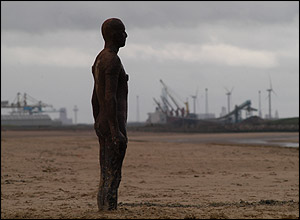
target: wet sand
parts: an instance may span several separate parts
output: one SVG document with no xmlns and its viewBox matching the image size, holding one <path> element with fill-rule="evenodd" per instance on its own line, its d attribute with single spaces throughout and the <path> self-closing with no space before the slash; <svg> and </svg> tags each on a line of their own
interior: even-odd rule
<svg viewBox="0 0 300 220">
<path fill-rule="evenodd" d="M 240 218 L 244 219 L 255 218 L 267 219 L 272 218 L 299 218 L 299 148 L 291 147 L 280 147 L 269 143 L 288 142 L 299 143 L 299 133 L 257 133 L 223 134 L 186 134 L 129 132 L 129 143 L 123 166 L 122 179 L 119 190 L 119 209 L 111 212 L 97 212 L 96 196 L 99 178 L 98 144 L 97 139 L 93 131 L 1 131 L 1 218 L 88 218 L 92 219 L 101 218 L 117 219 L 122 218 L 148 218 L 152 219 L 167 218 Z M 266 140 L 264 144 L 250 143 L 245 142 L 241 143 L 235 140 L 255 140 Z"/>
</svg>

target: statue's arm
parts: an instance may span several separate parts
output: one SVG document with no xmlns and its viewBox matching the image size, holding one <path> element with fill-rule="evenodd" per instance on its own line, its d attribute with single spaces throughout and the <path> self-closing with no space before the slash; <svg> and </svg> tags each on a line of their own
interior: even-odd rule
<svg viewBox="0 0 300 220">
<path fill-rule="evenodd" d="M 93 112 L 94 122 L 96 122 L 97 117 L 99 113 L 99 104 L 96 91 L 96 87 L 95 89 L 96 86 L 94 85 L 92 96 L 91 103 L 92 101 L 92 108 Z M 94 72 L 95 74 L 94 70 L 94 66 L 92 66 L 92 71 L 94 79 L 95 81 Z"/>
<path fill-rule="evenodd" d="M 113 139 L 119 137 L 120 133 L 118 120 L 117 113 L 117 96 L 118 80 L 121 68 L 121 63 L 120 59 L 116 56 L 111 56 L 113 57 L 108 57 L 107 63 L 107 67 L 105 73 L 105 105 L 110 131 Z"/>
<path fill-rule="evenodd" d="M 96 122 L 97 117 L 99 113 L 99 105 L 96 92 L 95 85 L 94 87 L 92 97 L 92 108 L 93 112 L 94 122 Z"/>
</svg>

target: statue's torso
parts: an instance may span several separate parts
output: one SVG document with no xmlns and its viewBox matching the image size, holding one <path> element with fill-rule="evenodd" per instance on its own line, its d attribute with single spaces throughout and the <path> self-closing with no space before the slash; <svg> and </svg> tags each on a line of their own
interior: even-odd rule
<svg viewBox="0 0 300 220">
<path fill-rule="evenodd" d="M 106 85 L 106 78 L 109 77 L 107 69 L 112 67 L 108 65 L 109 56 L 102 51 L 97 57 L 94 64 L 93 68 L 93 72 L 95 83 L 95 87 L 99 87 L 98 91 L 101 93 L 97 93 L 97 97 L 99 105 L 99 114 L 97 118 L 97 122 L 98 122 L 100 126 L 100 130 L 104 133 L 110 133 L 108 123 L 109 117 L 108 119 L 107 112 L 109 110 L 106 105 L 105 96 L 107 92 L 110 92 Z M 114 72 L 117 76 L 117 84 L 116 96 L 117 104 L 117 113 L 119 128 L 121 131 L 126 133 L 127 112 L 128 106 L 127 108 L 128 90 L 128 76 L 125 71 L 121 62 L 118 57 L 119 62 L 111 64 L 109 65 L 117 65 L 115 66 L 122 65 L 118 68 L 118 72 Z"/>
</svg>

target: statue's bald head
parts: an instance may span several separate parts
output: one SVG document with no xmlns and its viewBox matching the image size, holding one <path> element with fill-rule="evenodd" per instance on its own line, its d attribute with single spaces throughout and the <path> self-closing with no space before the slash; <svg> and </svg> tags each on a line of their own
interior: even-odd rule
<svg viewBox="0 0 300 220">
<path fill-rule="evenodd" d="M 124 40 L 126 39 L 127 35 L 125 31 L 125 26 L 121 20 L 117 18 L 111 18 L 106 20 L 105 20 L 101 27 L 102 35 L 104 39 L 105 42 L 111 42 L 109 41 L 116 43 L 120 41 L 120 38 L 125 38 Z M 122 32 L 124 34 L 125 32 L 125 36 L 122 36 Z M 120 46 L 124 46 L 125 44 L 125 42 L 124 41 L 124 45 L 118 45 Z"/>
</svg>

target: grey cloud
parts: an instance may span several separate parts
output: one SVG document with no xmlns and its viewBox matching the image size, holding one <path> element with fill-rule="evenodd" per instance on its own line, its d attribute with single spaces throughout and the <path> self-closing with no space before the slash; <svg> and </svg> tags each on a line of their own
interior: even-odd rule
<svg viewBox="0 0 300 220">
<path fill-rule="evenodd" d="M 95 19 L 91 19 L 90 14 L 87 10 L 87 8 L 80 7 L 80 3 L 75 2 L 71 3 L 61 2 L 50 2 L 46 1 L 40 2 L 29 2 L 23 1 L 21 2 L 6 2 L 2 3 L 1 11 L 2 23 L 2 29 L 17 30 L 32 32 L 51 31 L 57 29 L 87 29 L 91 28 L 91 22 L 87 20 L 93 21 Z"/>
<path fill-rule="evenodd" d="M 95 2 L 83 1 L 76 2 L 44 1 L 3 1 L 1 3 L 1 16 L 2 20 L 1 25 L 2 29 L 30 31 L 51 31 L 57 29 L 92 29 L 99 28 L 102 22 L 109 17 L 118 17 L 122 19 L 128 28 L 147 28 L 155 26 L 176 26 L 180 27 L 185 26 L 191 27 L 196 26 L 200 23 L 235 21 L 242 20 L 248 22 L 268 23 L 281 22 L 288 22 L 295 18 L 299 13 L 299 2 L 276 2 L 205 2 L 169 1 L 165 2 L 155 1 L 156 2 L 132 1 Z"/>
</svg>

